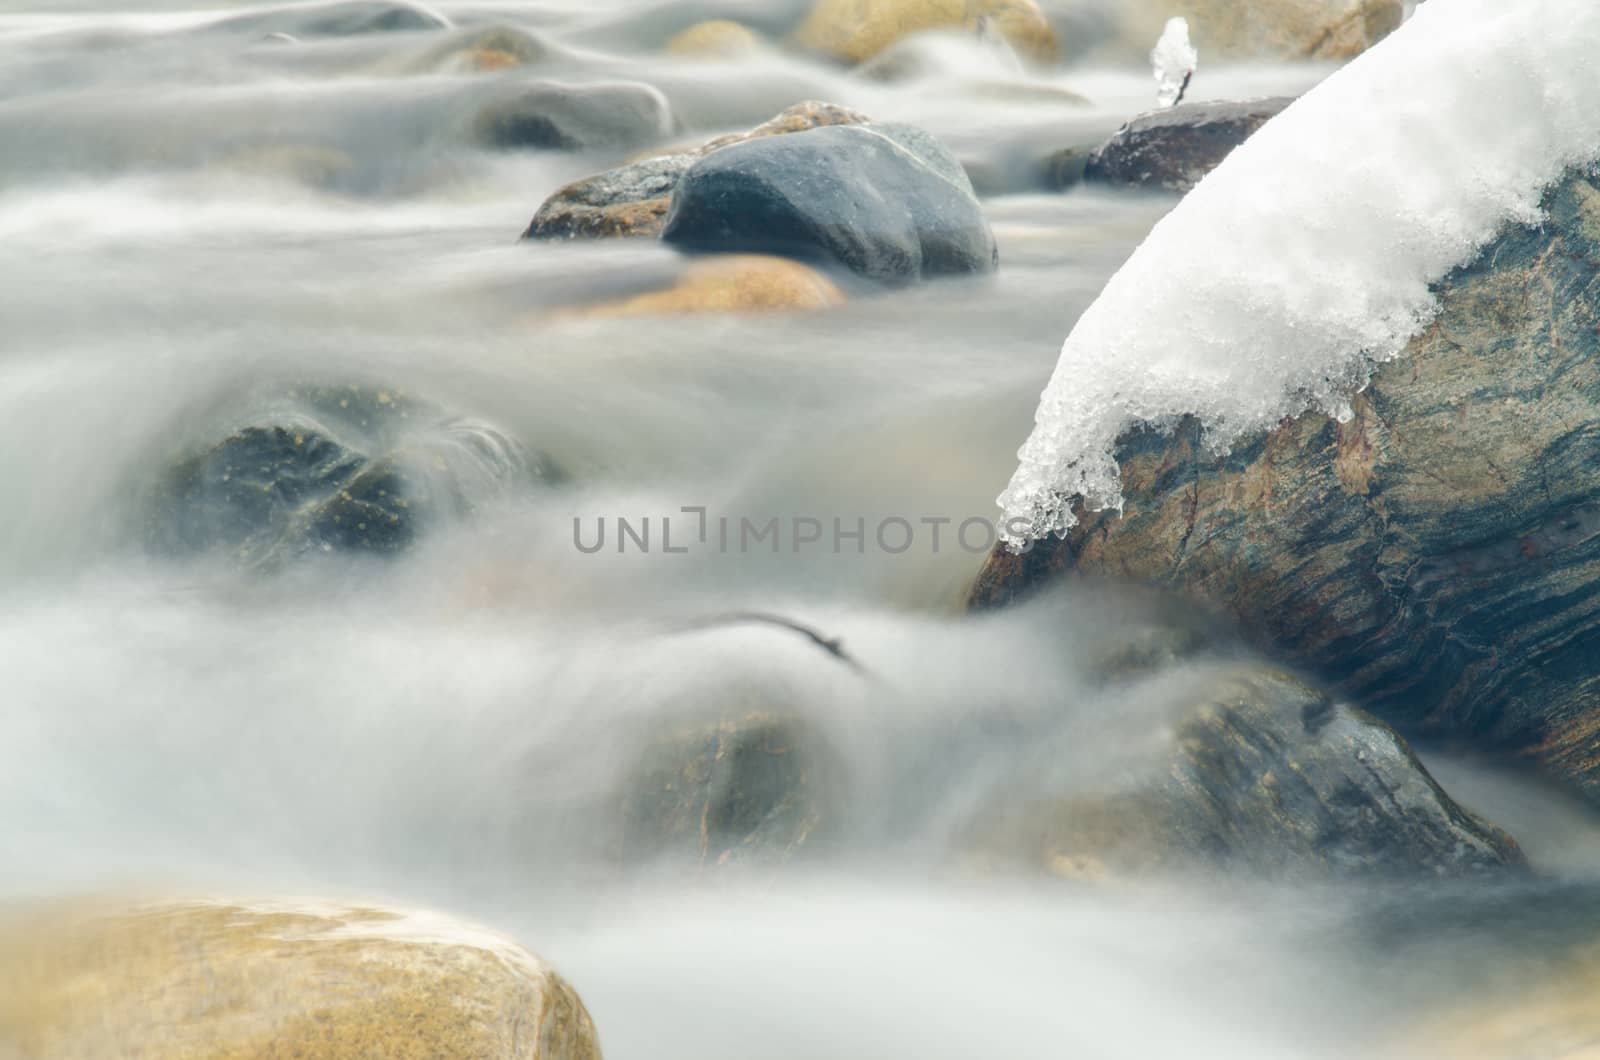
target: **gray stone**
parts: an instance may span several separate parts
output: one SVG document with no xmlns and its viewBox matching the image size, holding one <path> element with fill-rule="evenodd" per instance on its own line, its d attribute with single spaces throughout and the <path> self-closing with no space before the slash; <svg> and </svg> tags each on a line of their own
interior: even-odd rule
<svg viewBox="0 0 1600 1060">
<path fill-rule="evenodd" d="M 971 185 L 955 158 L 927 133 L 904 125 L 873 124 L 820 128 L 785 136 L 755 139 L 715 151 L 695 163 L 678 184 L 662 235 L 663 241 L 691 251 L 772 253 L 834 262 L 875 281 L 902 282 L 939 276 L 993 271 L 998 261 L 997 247 Z"/>
<path fill-rule="evenodd" d="M 1187 192 L 1231 153 L 1235 148 L 1293 101 L 1290 97 L 1243 102 L 1203 103 L 1186 104 L 1146 114 L 1128 123 L 1086 158 L 1082 174 L 1085 182 Z"/>
<path fill-rule="evenodd" d="M 1067 747 L 1041 742 L 1032 759 L 1010 770 L 967 827 L 962 849 L 1001 862 L 1020 862 L 1072 877 L 1168 871 L 1241 869 L 1271 877 L 1456 877 L 1521 866 L 1524 858 L 1510 837 L 1461 808 L 1436 784 L 1398 735 L 1375 717 L 1341 704 L 1290 674 L 1262 665 L 1187 664 L 1132 688 L 1121 725 L 1136 711 L 1142 738 L 1107 745 L 1105 771 L 1085 770 Z M 1095 737 L 1075 728 L 1066 734 L 1073 745 Z"/>
<path fill-rule="evenodd" d="M 636 147 L 653 142 L 671 130 L 672 120 L 668 104 L 658 90 L 641 83 L 601 83 L 574 85 L 543 81 L 481 106 L 471 121 L 471 137 L 482 146 L 503 150 L 534 149 L 572 150 L 604 147 L 617 148 Z"/>
</svg>

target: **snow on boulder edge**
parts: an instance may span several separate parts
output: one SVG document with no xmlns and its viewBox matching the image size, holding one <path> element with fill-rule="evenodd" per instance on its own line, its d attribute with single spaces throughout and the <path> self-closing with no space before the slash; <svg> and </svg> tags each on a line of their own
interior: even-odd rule
<svg viewBox="0 0 1600 1060">
<path fill-rule="evenodd" d="M 1121 508 L 1122 496 L 1113 448 L 1118 438 L 1138 427 L 1172 428 L 1187 414 L 1204 425 L 1207 444 L 1216 449 L 1310 409 L 1348 419 L 1351 394 L 1434 318 L 1439 306 L 1432 285 L 1475 254 L 1508 225 L 1540 223 L 1542 195 L 1567 171 L 1593 160 L 1600 147 L 1600 77 L 1595 76 L 1592 42 L 1600 37 L 1600 7 L 1589 0 L 1536 0 L 1512 6 L 1492 0 L 1431 0 L 1401 29 L 1305 95 L 1233 153 L 1160 222 L 1073 328 L 1039 404 L 1035 429 L 1019 452 L 1019 467 L 1000 499 L 1008 542 L 1015 547 L 1073 526 L 1075 504 L 1091 511 Z"/>
</svg>

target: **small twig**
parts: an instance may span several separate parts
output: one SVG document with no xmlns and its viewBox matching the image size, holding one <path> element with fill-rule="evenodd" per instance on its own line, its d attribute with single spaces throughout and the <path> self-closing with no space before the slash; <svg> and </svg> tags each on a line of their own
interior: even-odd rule
<svg viewBox="0 0 1600 1060">
<path fill-rule="evenodd" d="M 817 630 L 787 617 L 765 612 L 746 611 L 714 615 L 680 624 L 671 631 L 675 633 L 690 632 L 738 624 L 763 624 L 789 630 L 800 634 L 846 665 L 865 676 L 872 677 L 871 673 L 844 649 L 842 639 L 828 637 Z"/>
</svg>

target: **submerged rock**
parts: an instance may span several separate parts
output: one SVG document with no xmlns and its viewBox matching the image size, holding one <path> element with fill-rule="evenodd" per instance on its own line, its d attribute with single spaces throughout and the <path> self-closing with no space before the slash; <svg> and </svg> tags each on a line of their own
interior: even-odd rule
<svg viewBox="0 0 1600 1060">
<path fill-rule="evenodd" d="M 671 194 L 682 177 L 699 158 L 714 150 L 754 138 L 790 133 L 827 125 L 863 123 L 865 116 L 842 106 L 808 100 L 790 107 L 768 121 L 744 133 L 716 138 L 694 151 L 653 158 L 627 165 L 566 185 L 544 202 L 521 237 L 527 239 L 659 236 L 670 205 Z"/>
<path fill-rule="evenodd" d="M 182 458 L 160 479 L 148 501 L 147 536 L 153 550 L 173 557 L 222 552 L 246 566 L 270 566 L 306 553 L 335 552 L 390 554 L 407 548 L 427 523 L 448 515 L 462 515 L 521 480 L 538 481 L 555 477 L 551 468 L 492 427 L 451 417 L 396 393 L 360 386 L 299 388 L 286 394 L 293 410 L 240 426 L 218 443 Z"/>
<path fill-rule="evenodd" d="M 1206 450 L 1197 425 L 1186 421 L 1172 434 L 1133 432 L 1118 447 L 1125 512 L 1085 512 L 1066 539 L 1041 542 L 1025 555 L 992 555 L 972 594 L 975 605 L 999 605 L 1069 569 L 1154 582 L 1230 610 L 1255 637 L 1405 731 L 1452 736 L 1475 745 L 1516 751 L 1600 799 L 1600 524 L 1600 236 L 1600 181 L 1580 173 L 1547 194 L 1548 221 L 1539 228 L 1513 227 L 1437 286 L 1442 313 L 1352 401 L 1347 423 L 1308 413 L 1242 442 L 1224 457 Z"/>
<path fill-rule="evenodd" d="M 1242 869 L 1271 876 L 1461 876 L 1522 864 L 1522 855 L 1510 838 L 1461 808 L 1435 783 L 1399 736 L 1379 720 L 1342 704 L 1286 673 L 1264 666 L 1186 666 L 1134 689 L 1141 723 L 1140 741 L 1118 740 L 1103 770 L 1062 767 L 1060 749 L 1044 743 L 1037 751 L 1038 764 L 1009 770 L 997 792 L 976 813 L 961 844 L 966 852 L 1077 877 L 1161 871 Z"/>
<path fill-rule="evenodd" d="M 504 26 L 476 27 L 455 34 L 405 61 L 405 72 L 487 73 L 564 58 L 570 54 L 544 40 L 517 28 Z"/>
<path fill-rule="evenodd" d="M 480 107 L 471 123 L 471 137 L 482 146 L 498 149 L 541 149 L 570 150 L 603 147 L 639 146 L 656 141 L 672 129 L 672 116 L 663 94 L 647 84 L 629 82 L 571 85 L 545 81 L 519 89 L 516 93 Z"/>
<path fill-rule="evenodd" d="M 348 36 L 372 33 L 439 30 L 450 28 L 448 20 L 423 6 L 394 0 L 340 0 L 336 2 L 286 7 L 228 19 L 216 25 L 220 28 L 248 31 L 268 35 L 286 35 L 293 38 Z"/>
<path fill-rule="evenodd" d="M 697 23 L 677 33 L 667 44 L 666 50 L 674 55 L 708 57 L 736 57 L 747 56 L 760 50 L 763 44 L 760 36 L 742 24 L 731 20 L 717 19 Z"/>
<path fill-rule="evenodd" d="M 656 737 L 638 755 L 621 798 L 621 852 L 624 857 L 688 860 L 701 865 L 753 860 L 782 861 L 792 857 L 822 829 L 833 814 L 838 766 L 816 728 L 797 715 L 757 707 L 701 722 L 690 722 Z"/>
<path fill-rule="evenodd" d="M 0 1053 L 12 1047 L 33 1060 L 184 1060 L 197 1057 L 408 1058 L 435 1060 L 600 1060 L 593 1021 L 573 988 L 537 957 L 508 938 L 440 916 L 318 903 L 173 901 L 122 907 L 78 906 L 37 909 L 0 927 Z"/>
<path fill-rule="evenodd" d="M 1248 58 L 1339 60 L 1351 59 L 1397 29 L 1405 16 L 1402 0 L 1138 0 L 1129 6 L 1129 32 L 1141 48 L 1156 40 L 1167 17 L 1185 16 L 1203 62 L 1207 56 L 1232 59 Z"/>
<path fill-rule="evenodd" d="M 1089 182 L 1187 192 L 1248 137 L 1292 102 L 1290 97 L 1241 102 L 1185 104 L 1140 116 L 1127 124 L 1084 160 L 1082 178 Z"/>
<path fill-rule="evenodd" d="M 690 262 L 681 277 L 672 287 L 582 309 L 584 316 L 610 317 L 694 313 L 763 313 L 821 310 L 841 304 L 847 299 L 832 280 L 803 264 L 788 259 L 759 255 L 718 255 Z"/>
<path fill-rule="evenodd" d="M 820 128 L 785 136 L 751 140 L 716 150 L 697 161 L 678 183 L 661 239 L 684 250 L 770 253 L 835 262 L 860 275 L 879 281 L 900 282 L 946 275 L 991 272 L 999 260 L 995 240 L 962 167 L 935 138 L 905 125 L 871 124 Z"/>
<path fill-rule="evenodd" d="M 1034 0 L 818 0 L 792 37 L 798 45 L 854 64 L 866 61 L 908 35 L 929 30 L 952 29 L 997 33 L 1020 53 L 1042 63 L 1055 62 L 1059 50 L 1051 24 Z"/>
</svg>

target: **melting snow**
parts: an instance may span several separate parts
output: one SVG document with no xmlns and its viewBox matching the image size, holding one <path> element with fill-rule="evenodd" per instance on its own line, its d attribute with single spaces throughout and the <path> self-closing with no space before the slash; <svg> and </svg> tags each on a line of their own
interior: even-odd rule
<svg viewBox="0 0 1600 1060">
<path fill-rule="evenodd" d="M 1074 327 L 1039 405 L 1034 432 L 1019 452 L 1020 466 L 1000 499 L 1012 544 L 1070 527 L 1075 498 L 1093 510 L 1120 507 L 1122 498 L 1112 448 L 1119 434 L 1140 423 L 1170 426 L 1183 413 L 1197 414 L 1217 447 L 1309 408 L 1348 415 L 1347 394 L 1364 384 L 1375 364 L 1393 358 L 1437 311 L 1430 285 L 1472 257 L 1508 223 L 1537 224 L 1541 193 L 1567 170 L 1600 154 L 1600 2 L 1589 0 L 1430 0 L 1395 34 L 1328 78 L 1240 147 L 1155 228 Z"/>
</svg>

